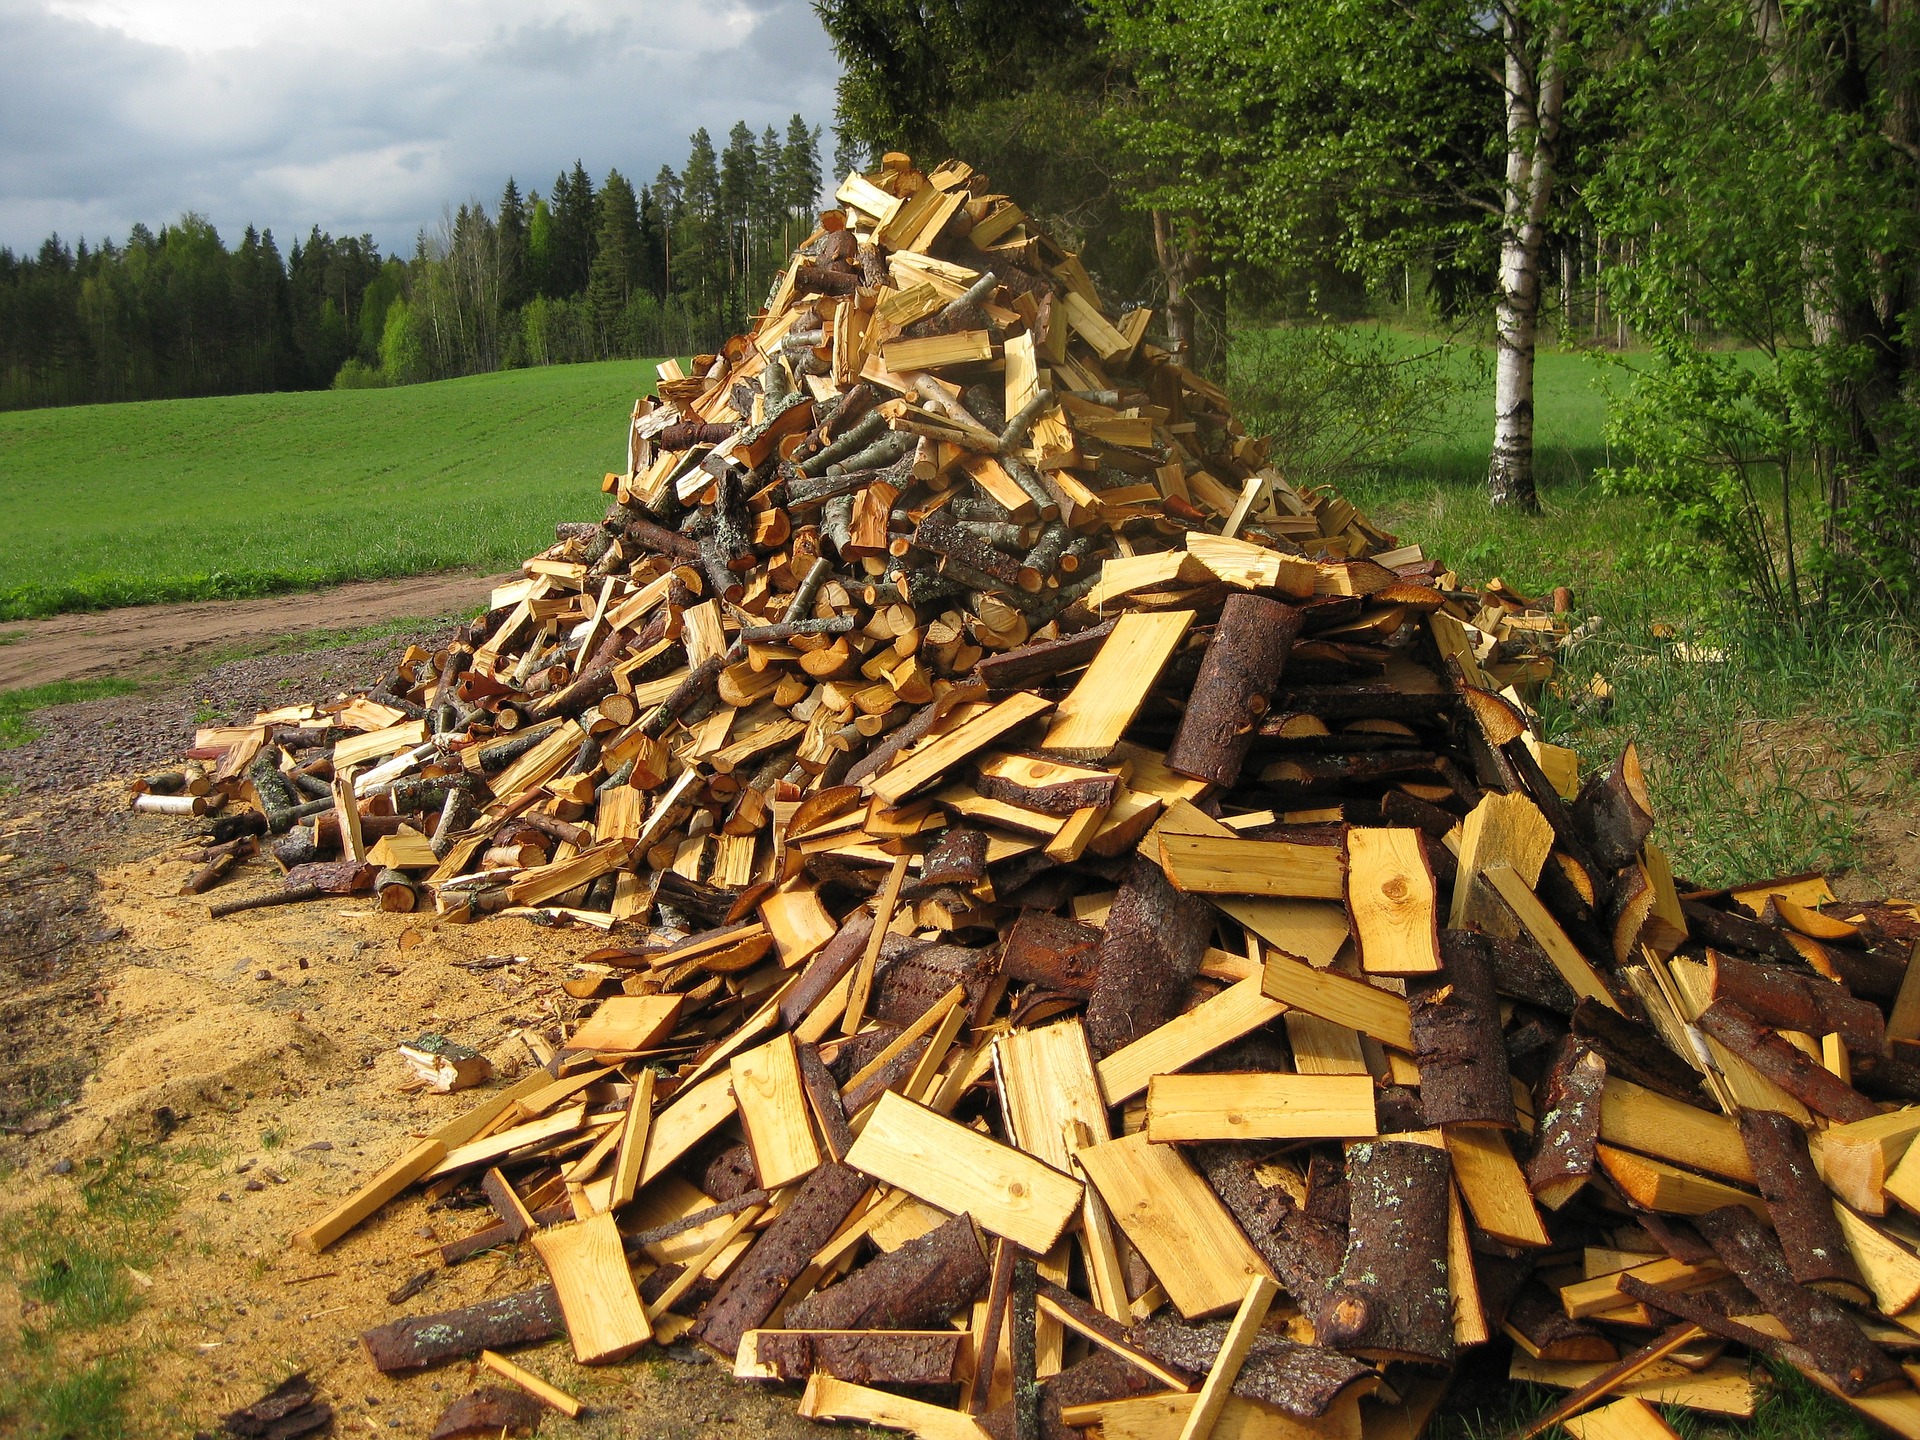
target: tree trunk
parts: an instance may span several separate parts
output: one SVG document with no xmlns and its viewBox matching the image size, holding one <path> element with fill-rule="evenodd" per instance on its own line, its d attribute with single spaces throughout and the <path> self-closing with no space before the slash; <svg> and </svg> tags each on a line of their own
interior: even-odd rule
<svg viewBox="0 0 1920 1440">
<path fill-rule="evenodd" d="M 1167 287 L 1166 318 L 1168 335 L 1183 364 L 1202 374 L 1215 372 L 1224 358 L 1224 308 L 1209 275 L 1210 260 L 1199 242 L 1192 222 L 1160 209 L 1151 211 L 1155 256 Z"/>
<path fill-rule="evenodd" d="M 1538 510 L 1534 476 L 1533 411 L 1535 349 L 1546 214 L 1553 184 L 1564 89 L 1561 61 L 1567 22 L 1557 19 L 1544 40 L 1537 59 L 1529 53 L 1527 26 L 1510 8 L 1502 19 L 1505 49 L 1507 168 L 1497 305 L 1495 431 L 1488 475 L 1489 499 L 1494 506 Z"/>
</svg>

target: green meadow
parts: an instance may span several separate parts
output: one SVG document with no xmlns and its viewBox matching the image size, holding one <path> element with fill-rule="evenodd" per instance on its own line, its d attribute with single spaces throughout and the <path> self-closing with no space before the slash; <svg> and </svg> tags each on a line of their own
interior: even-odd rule
<svg viewBox="0 0 1920 1440">
<path fill-rule="evenodd" d="M 549 542 L 555 520 L 598 518 L 600 476 L 625 464 L 624 416 L 654 381 L 651 362 L 625 361 L 515 371 L 394 389 L 252 395 L 0 413 L 0 621 L 129 604 L 241 597 L 450 568 L 508 568 Z"/>
</svg>

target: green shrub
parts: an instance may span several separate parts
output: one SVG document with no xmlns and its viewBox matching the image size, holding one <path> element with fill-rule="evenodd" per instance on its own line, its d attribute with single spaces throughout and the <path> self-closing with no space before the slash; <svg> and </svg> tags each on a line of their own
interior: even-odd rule
<svg viewBox="0 0 1920 1440">
<path fill-rule="evenodd" d="M 384 388 L 390 383 L 382 371 L 367 364 L 355 356 L 345 361 L 330 383 L 333 390 L 358 390 Z"/>
</svg>

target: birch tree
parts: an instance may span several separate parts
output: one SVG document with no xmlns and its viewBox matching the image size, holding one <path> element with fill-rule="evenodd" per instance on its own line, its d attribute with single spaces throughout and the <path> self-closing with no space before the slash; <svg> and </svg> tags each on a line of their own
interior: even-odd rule
<svg viewBox="0 0 1920 1440">
<path fill-rule="evenodd" d="M 1604 0 L 1159 0 L 1092 0 L 1092 10 L 1116 61 L 1131 77 L 1136 102 L 1115 122 L 1145 177 L 1139 203 L 1195 217 L 1219 265 L 1231 273 L 1309 268 L 1329 261 L 1383 284 L 1416 266 L 1429 274 L 1444 309 L 1492 314 L 1497 340 L 1496 419 L 1487 478 L 1493 504 L 1537 509 L 1533 457 L 1533 364 L 1550 228 L 1563 175 L 1567 110 L 1583 37 L 1601 28 Z"/>
</svg>

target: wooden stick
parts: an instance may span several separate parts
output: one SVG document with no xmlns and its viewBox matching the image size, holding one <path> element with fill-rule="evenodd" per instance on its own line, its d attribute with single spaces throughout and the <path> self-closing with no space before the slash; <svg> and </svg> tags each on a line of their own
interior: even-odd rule
<svg viewBox="0 0 1920 1440">
<path fill-rule="evenodd" d="M 903 853 L 896 856 L 875 902 L 874 921 L 858 965 L 841 1026 L 843 1034 L 855 1035 L 864 1023 L 865 1011 L 870 999 L 874 970 L 896 907 L 910 857 Z"/>
<path fill-rule="evenodd" d="M 1181 1430 L 1179 1440 L 1208 1440 L 1248 1353 L 1257 1337 L 1268 1310 L 1278 1290 L 1277 1284 L 1267 1277 L 1256 1275 L 1229 1326 L 1218 1353 Z"/>
<path fill-rule="evenodd" d="M 548 1406 L 571 1419 L 578 1416 L 583 1407 L 577 1400 L 492 1350 L 482 1350 L 480 1357 L 481 1365 L 521 1388 Z"/>
<path fill-rule="evenodd" d="M 1707 1332 L 1692 1323 L 1681 1323 L 1665 1331 L 1647 1346 L 1609 1367 L 1570 1394 L 1545 1414 L 1511 1436 L 1508 1440 L 1531 1440 L 1585 1410 L 1646 1369 L 1705 1336 Z"/>
</svg>

